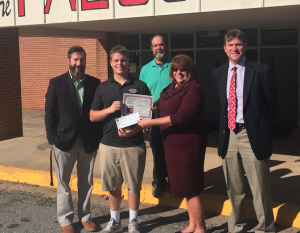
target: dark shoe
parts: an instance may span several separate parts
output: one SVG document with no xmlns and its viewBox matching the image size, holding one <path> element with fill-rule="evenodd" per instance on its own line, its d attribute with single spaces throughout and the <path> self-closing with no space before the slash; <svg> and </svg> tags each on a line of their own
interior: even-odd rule
<svg viewBox="0 0 300 233">
<path fill-rule="evenodd" d="M 74 229 L 72 225 L 72 224 L 69 225 L 61 227 L 61 229 L 62 233 L 75 233 Z"/>
<path fill-rule="evenodd" d="M 152 196 L 156 198 L 159 198 L 162 194 L 164 190 L 164 186 L 163 188 L 159 186 L 155 187 L 153 187 L 152 192 Z"/>
<path fill-rule="evenodd" d="M 97 226 L 91 221 L 84 221 L 86 222 L 82 222 L 82 224 L 85 230 L 92 232 L 97 230 Z"/>
</svg>

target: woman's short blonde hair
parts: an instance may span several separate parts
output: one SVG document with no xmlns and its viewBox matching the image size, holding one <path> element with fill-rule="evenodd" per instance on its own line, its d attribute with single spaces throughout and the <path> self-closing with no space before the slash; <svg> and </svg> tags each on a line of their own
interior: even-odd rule
<svg viewBox="0 0 300 233">
<path fill-rule="evenodd" d="M 196 67 L 194 64 L 193 60 L 188 56 L 184 54 L 180 54 L 178 55 L 177 55 L 173 58 L 169 73 L 169 76 L 173 83 L 174 81 L 175 83 L 175 79 L 173 76 L 173 70 L 176 69 L 186 69 L 187 71 L 187 76 L 186 80 L 183 81 L 188 82 L 190 81 L 198 78 L 197 75 Z"/>
</svg>

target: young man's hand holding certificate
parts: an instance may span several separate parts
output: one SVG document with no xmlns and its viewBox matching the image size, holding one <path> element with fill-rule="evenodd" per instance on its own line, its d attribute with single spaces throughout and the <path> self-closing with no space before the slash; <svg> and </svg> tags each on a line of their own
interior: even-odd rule
<svg viewBox="0 0 300 233">
<path fill-rule="evenodd" d="M 123 128 L 137 124 L 140 119 L 151 119 L 152 115 L 153 97 L 154 96 L 141 95 L 126 93 L 124 93 L 123 98 L 122 116 L 121 117 L 116 119 L 116 122 L 118 129 Z"/>
</svg>

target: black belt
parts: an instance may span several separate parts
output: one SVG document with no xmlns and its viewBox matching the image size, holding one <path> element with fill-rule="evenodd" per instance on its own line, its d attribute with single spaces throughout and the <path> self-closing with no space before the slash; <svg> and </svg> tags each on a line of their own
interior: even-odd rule
<svg viewBox="0 0 300 233">
<path fill-rule="evenodd" d="M 237 134 L 243 130 L 246 129 L 245 124 L 243 123 L 236 123 L 236 126 L 234 130 L 234 133 Z"/>
</svg>

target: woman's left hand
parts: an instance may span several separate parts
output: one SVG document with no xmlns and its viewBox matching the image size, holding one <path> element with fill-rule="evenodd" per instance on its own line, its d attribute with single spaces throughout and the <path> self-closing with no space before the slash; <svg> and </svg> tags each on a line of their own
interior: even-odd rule
<svg viewBox="0 0 300 233">
<path fill-rule="evenodd" d="M 143 119 L 138 121 L 138 125 L 144 129 L 148 128 L 152 126 L 151 124 L 151 120 L 147 119 Z"/>
</svg>

